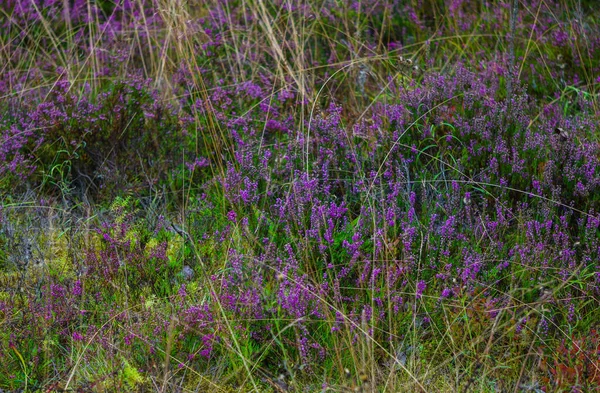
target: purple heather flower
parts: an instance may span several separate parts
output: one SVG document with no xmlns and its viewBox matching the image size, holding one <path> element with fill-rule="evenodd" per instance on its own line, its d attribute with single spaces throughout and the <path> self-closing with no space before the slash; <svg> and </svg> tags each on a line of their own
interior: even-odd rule
<svg viewBox="0 0 600 393">
<path fill-rule="evenodd" d="M 447 298 L 451 296 L 452 292 L 450 289 L 446 288 L 442 290 L 440 297 L 442 299 Z"/>
<path fill-rule="evenodd" d="M 64 287 L 58 284 L 52 284 L 51 287 L 51 296 L 55 298 L 63 298 L 65 295 L 66 291 Z"/>
<path fill-rule="evenodd" d="M 85 338 L 81 334 L 75 331 L 74 333 L 73 331 L 72 337 L 74 341 L 81 341 Z"/>
<path fill-rule="evenodd" d="M 422 295 L 427 286 L 426 282 L 423 280 L 421 280 L 417 283 L 416 288 L 416 297 L 417 299 L 421 298 Z"/>
<path fill-rule="evenodd" d="M 80 296 L 82 293 L 82 285 L 80 280 L 77 280 L 74 284 L 72 291 L 73 295 L 78 296 Z"/>
<path fill-rule="evenodd" d="M 236 212 L 232 210 L 227 213 L 227 218 L 232 222 L 237 222 L 237 216 Z"/>
</svg>

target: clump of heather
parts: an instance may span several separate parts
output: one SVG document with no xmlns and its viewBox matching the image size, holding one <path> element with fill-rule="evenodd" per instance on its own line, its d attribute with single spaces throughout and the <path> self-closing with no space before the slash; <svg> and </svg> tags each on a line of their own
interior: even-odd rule
<svg viewBox="0 0 600 393">
<path fill-rule="evenodd" d="M 291 3 L 210 2 L 203 4 L 86 1 L 49 2 L 4 1 L 0 57 L 7 60 L 0 79 L 0 271 L 1 362 L 0 389 L 110 391 L 253 389 L 257 391 L 501 391 L 595 391 L 598 379 L 597 329 L 600 274 L 600 157 L 598 90 L 600 70 L 600 39 L 595 8 L 586 2 L 430 1 L 405 4 L 376 0 L 351 4 L 326 1 Z"/>
<path fill-rule="evenodd" d="M 2 148 L 4 161 L 0 168 L 2 175 L 20 179 L 24 184 L 48 186 L 49 190 L 65 188 L 90 196 L 115 195 L 115 188 L 121 192 L 127 189 L 159 187 L 175 177 L 184 170 L 180 161 L 185 149 L 182 137 L 183 131 L 171 107 L 160 102 L 155 91 L 150 90 L 148 82 L 132 74 L 129 80 L 115 83 L 91 100 L 84 95 L 91 90 L 85 89 L 83 97 L 72 91 L 72 84 L 64 78 L 58 81 L 48 93 L 45 101 L 40 104 L 22 105 L 5 118 L 4 125 L 7 130 Z"/>
</svg>

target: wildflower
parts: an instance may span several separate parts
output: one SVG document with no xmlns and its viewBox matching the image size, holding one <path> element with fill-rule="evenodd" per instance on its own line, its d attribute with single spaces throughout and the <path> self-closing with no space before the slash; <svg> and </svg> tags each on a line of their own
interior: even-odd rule
<svg viewBox="0 0 600 393">
<path fill-rule="evenodd" d="M 237 216 L 236 212 L 232 210 L 227 213 L 227 217 L 230 221 L 235 223 L 237 220 Z"/>
<path fill-rule="evenodd" d="M 416 288 L 416 297 L 417 299 L 421 298 L 423 293 L 427 286 L 426 282 L 423 280 L 422 280 L 418 282 Z"/>
</svg>

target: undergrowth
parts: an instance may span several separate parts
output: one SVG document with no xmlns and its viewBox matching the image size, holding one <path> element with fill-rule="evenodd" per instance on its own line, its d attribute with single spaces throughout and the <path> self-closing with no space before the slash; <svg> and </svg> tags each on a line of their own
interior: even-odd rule
<svg viewBox="0 0 600 393">
<path fill-rule="evenodd" d="M 527 1 L 273 1 L 188 2 L 153 0 L 94 1 L 0 0 L 0 365 L 0 391 L 318 392 L 593 392 L 600 387 L 599 301 L 600 291 L 600 105 L 600 16 L 593 1 L 559 0 Z"/>
</svg>

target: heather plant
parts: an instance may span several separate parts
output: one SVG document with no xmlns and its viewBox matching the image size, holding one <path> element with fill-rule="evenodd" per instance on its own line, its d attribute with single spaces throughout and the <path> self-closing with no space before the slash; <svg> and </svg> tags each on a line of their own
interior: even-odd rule
<svg viewBox="0 0 600 393">
<path fill-rule="evenodd" d="M 23 108 L 21 113 L 15 115 L 4 124 L 8 128 L 7 139 L 3 146 L 5 161 L 1 169 L 3 174 L 17 176 L 32 186 L 45 185 L 69 188 L 90 196 L 99 196 L 101 191 L 108 196 L 133 188 L 144 188 L 161 187 L 179 171 L 178 165 L 172 157 L 177 156 L 183 144 L 180 126 L 169 107 L 161 104 L 156 95 L 148 92 L 145 81 L 132 77 L 129 81 L 116 83 L 110 86 L 93 101 L 84 96 L 80 97 L 70 91 L 71 85 L 67 80 L 59 80 L 49 93 L 44 103 L 34 108 Z M 140 152 L 154 151 L 153 159 L 144 158 Z"/>
<path fill-rule="evenodd" d="M 0 389 L 32 391 L 360 391 L 597 391 L 600 368 L 597 345 L 600 241 L 600 147 L 598 135 L 599 14 L 589 1 L 461 1 L 265 2 L 91 1 L 48 2 L 14 0 L 1 2 L 0 60 L 0 200 L 0 343 Z"/>
</svg>

